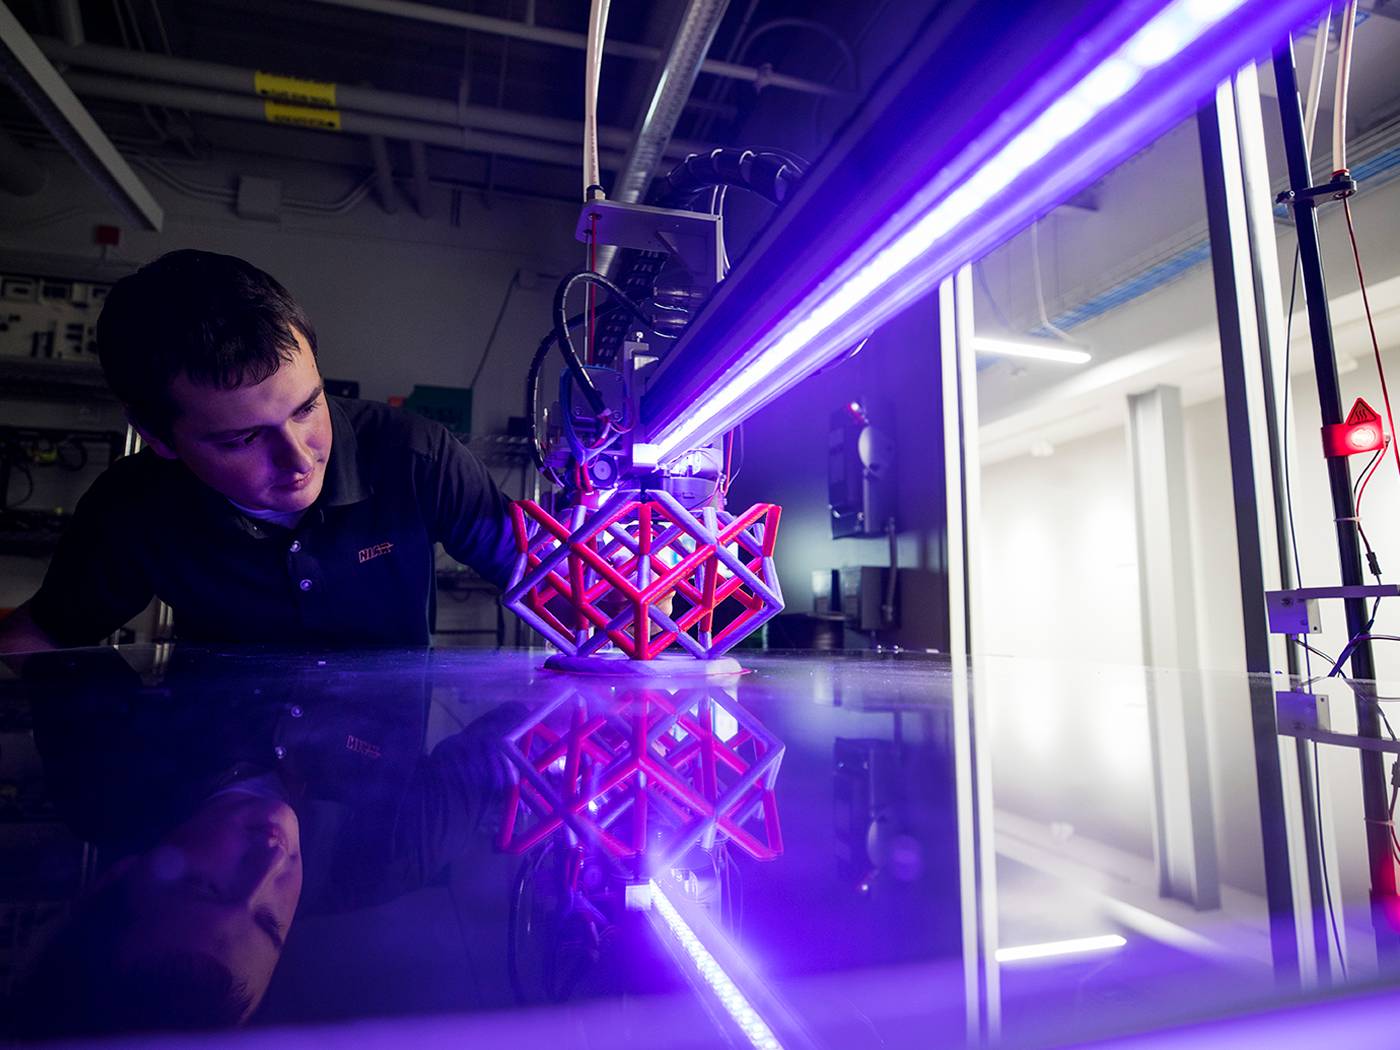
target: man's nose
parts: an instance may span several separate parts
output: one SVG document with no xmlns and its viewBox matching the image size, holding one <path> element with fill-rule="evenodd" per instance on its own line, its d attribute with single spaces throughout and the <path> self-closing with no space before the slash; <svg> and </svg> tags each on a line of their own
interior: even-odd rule
<svg viewBox="0 0 1400 1050">
<path fill-rule="evenodd" d="M 309 472 L 314 465 L 315 461 L 308 446 L 298 434 L 286 428 L 278 432 L 274 452 L 274 463 L 281 470 L 299 475 Z"/>
<path fill-rule="evenodd" d="M 285 850 L 264 842 L 256 842 L 245 852 L 225 886 L 227 894 L 234 900 L 245 902 L 252 900 L 269 883 L 275 880 L 292 861 Z"/>
</svg>

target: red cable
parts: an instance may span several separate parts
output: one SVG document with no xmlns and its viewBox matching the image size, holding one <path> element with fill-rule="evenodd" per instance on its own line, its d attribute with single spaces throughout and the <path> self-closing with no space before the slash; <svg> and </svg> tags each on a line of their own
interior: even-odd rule
<svg viewBox="0 0 1400 1050">
<path fill-rule="evenodd" d="M 1354 504 L 1354 514 L 1356 518 L 1360 529 L 1360 509 L 1365 490 L 1370 479 L 1375 473 L 1384 457 L 1377 458 L 1369 467 L 1360 484 Z M 1387 438 L 1387 444 L 1394 444 Z"/>
<path fill-rule="evenodd" d="M 1359 284 L 1369 328 L 1389 426 L 1392 437 L 1396 437 L 1396 432 L 1383 363 L 1373 321 L 1348 199 L 1344 197 L 1342 201 L 1358 277 Z M 1392 449 L 1394 453 L 1398 471 L 1400 471 L 1400 440 L 1392 440 Z"/>
</svg>

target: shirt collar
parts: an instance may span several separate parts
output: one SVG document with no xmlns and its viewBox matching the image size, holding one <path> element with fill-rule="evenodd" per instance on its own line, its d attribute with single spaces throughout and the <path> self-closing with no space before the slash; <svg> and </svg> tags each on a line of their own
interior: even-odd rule
<svg viewBox="0 0 1400 1050">
<path fill-rule="evenodd" d="M 368 499 L 374 490 L 358 454 L 358 443 L 353 426 L 337 398 L 326 397 L 332 428 L 332 447 L 327 463 L 322 492 L 317 502 L 322 507 L 350 505 Z"/>
</svg>

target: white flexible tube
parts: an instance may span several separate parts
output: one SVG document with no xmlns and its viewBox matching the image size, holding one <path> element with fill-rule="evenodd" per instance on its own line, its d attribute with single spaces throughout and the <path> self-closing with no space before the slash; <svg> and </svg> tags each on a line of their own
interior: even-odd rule
<svg viewBox="0 0 1400 1050">
<path fill-rule="evenodd" d="M 1346 122 L 1352 49 L 1357 7 L 1356 0 L 1349 0 L 1342 14 L 1334 106 L 1333 151 L 1333 172 L 1339 172 L 1347 169 L 1346 145 Z"/>
<path fill-rule="evenodd" d="M 1331 12 L 1329 8 L 1318 26 L 1304 114 L 1305 142 L 1310 164 L 1326 59 L 1326 53 L 1330 32 Z"/>
<path fill-rule="evenodd" d="M 583 191 L 583 200 L 590 200 L 590 187 L 601 185 L 597 131 L 597 109 L 601 62 L 610 0 L 592 0 L 589 22 L 586 53 L 585 86 Z"/>
</svg>

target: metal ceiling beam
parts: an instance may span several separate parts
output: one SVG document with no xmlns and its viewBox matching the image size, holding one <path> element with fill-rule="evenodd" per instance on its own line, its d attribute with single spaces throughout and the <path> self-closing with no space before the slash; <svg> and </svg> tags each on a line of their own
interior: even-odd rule
<svg viewBox="0 0 1400 1050">
<path fill-rule="evenodd" d="M 0 72 L 38 118 L 81 167 L 106 192 L 120 210 L 132 220 L 155 232 L 163 226 L 163 209 L 74 94 L 7 6 L 0 2 Z"/>
<path fill-rule="evenodd" d="M 406 0 L 310 0 L 329 6 L 351 9 L 537 42 L 575 50 L 586 50 L 588 37 L 584 34 L 524 22 L 469 13 Z M 825 84 L 774 72 L 765 67 L 752 67 L 716 60 L 706 60 L 699 71 L 707 74 L 754 83 L 759 87 L 777 87 L 804 93 L 826 96 L 840 96 L 847 93 Z M 662 49 L 626 41 L 608 40 L 603 48 L 605 54 L 645 61 L 659 62 L 663 57 Z"/>
</svg>

